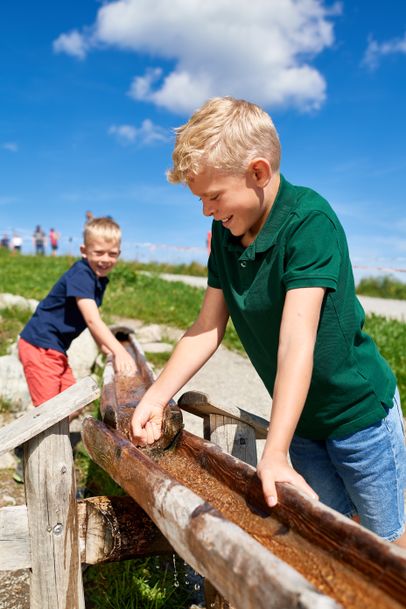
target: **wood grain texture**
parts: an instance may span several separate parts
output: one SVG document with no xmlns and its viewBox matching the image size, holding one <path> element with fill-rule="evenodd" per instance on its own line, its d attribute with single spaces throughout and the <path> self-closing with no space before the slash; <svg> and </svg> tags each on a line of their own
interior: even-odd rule
<svg viewBox="0 0 406 609">
<path fill-rule="evenodd" d="M 91 402 L 100 396 L 100 390 L 95 381 L 90 377 L 86 377 L 75 384 L 63 392 L 34 409 L 28 411 L 22 416 L 0 429 L 0 455 L 13 449 L 39 434 L 68 416 Z"/>
<path fill-rule="evenodd" d="M 85 609 L 78 539 L 78 524 L 76 504 L 76 488 L 71 444 L 69 438 L 69 421 L 65 419 L 37 435 L 25 445 L 25 485 L 31 553 L 30 609 Z"/>
<path fill-rule="evenodd" d="M 101 422 L 88 417 L 83 423 L 83 437 L 85 445 L 93 460 L 106 470 L 147 513 L 167 538 L 177 553 L 197 571 L 212 581 L 218 591 L 238 609 L 325 608 L 338 608 L 337 604 L 329 598 L 318 593 L 311 584 L 288 565 L 278 559 L 238 526 L 226 519 L 211 505 L 170 476 L 142 451 L 134 446 L 121 434 L 110 429 Z"/>
</svg>

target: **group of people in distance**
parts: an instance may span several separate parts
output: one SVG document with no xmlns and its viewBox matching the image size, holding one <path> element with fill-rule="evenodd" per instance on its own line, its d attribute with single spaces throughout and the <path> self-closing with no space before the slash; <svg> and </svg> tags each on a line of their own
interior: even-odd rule
<svg viewBox="0 0 406 609">
<path fill-rule="evenodd" d="M 132 442 L 143 447 L 160 439 L 164 406 L 210 358 L 222 341 L 229 316 L 250 359 L 273 399 L 269 432 L 257 472 L 270 510 L 278 503 L 277 482 L 289 482 L 315 501 L 320 501 L 349 517 L 357 517 L 361 524 L 385 539 L 406 547 L 404 493 L 406 482 L 406 455 L 401 408 L 395 375 L 371 338 L 363 330 L 365 314 L 357 298 L 344 229 L 328 202 L 312 189 L 290 184 L 280 172 L 280 141 L 270 116 L 256 104 L 228 97 L 209 99 L 176 133 L 172 168 L 168 173 L 169 182 L 186 184 L 201 202 L 203 214 L 213 218 L 208 273 L 208 284 L 199 315 L 177 344 L 166 366 L 135 409 L 131 424 Z M 92 218 L 85 226 L 81 258 L 62 276 L 41 303 L 20 335 L 19 352 L 34 405 L 38 406 L 75 382 L 65 353 L 73 339 L 87 326 L 104 352 L 112 354 L 116 373 L 133 374 L 134 362 L 101 319 L 99 311 L 110 273 L 119 258 L 121 234 L 118 224 L 110 218 Z"/>
</svg>

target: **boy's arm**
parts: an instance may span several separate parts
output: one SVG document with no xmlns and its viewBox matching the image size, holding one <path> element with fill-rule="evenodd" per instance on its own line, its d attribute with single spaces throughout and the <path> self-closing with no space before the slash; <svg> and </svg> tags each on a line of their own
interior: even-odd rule
<svg viewBox="0 0 406 609">
<path fill-rule="evenodd" d="M 264 451 L 257 470 L 262 483 L 263 491 L 267 502 L 272 508 L 277 502 L 275 482 L 290 482 L 314 498 L 318 498 L 316 494 L 300 475 L 289 465 L 288 456 L 289 446 L 304 406 L 310 385 L 313 367 L 313 358 L 321 307 L 325 292 L 323 287 L 293 289 L 287 292 L 281 323 L 278 352 L 278 364 L 275 382 L 270 425 Z"/>
<path fill-rule="evenodd" d="M 208 287 L 206 291 L 203 303 L 198 318 L 182 337 L 176 346 L 169 360 L 158 378 L 145 394 L 135 410 L 131 424 L 131 432 L 134 442 L 139 445 L 151 444 L 161 436 L 162 415 L 165 405 L 206 362 L 217 349 L 223 338 L 229 315 L 222 290 Z"/>
<path fill-rule="evenodd" d="M 96 303 L 93 299 L 76 297 L 78 307 L 92 335 L 104 353 L 112 353 L 114 360 L 114 367 L 116 372 L 130 374 L 136 372 L 136 365 L 133 359 L 113 334 L 102 320 Z"/>
</svg>

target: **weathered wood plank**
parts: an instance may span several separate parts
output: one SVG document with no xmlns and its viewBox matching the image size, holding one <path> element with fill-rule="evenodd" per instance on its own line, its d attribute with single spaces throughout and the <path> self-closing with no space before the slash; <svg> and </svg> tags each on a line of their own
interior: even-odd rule
<svg viewBox="0 0 406 609">
<path fill-rule="evenodd" d="M 4 507 L 0 509 L 0 571 L 9 571 L 31 567 L 31 547 L 28 532 L 28 524 L 27 509 L 25 505 L 20 506 Z"/>
<path fill-rule="evenodd" d="M 34 409 L 28 411 L 21 417 L 0 429 L 0 455 L 11 450 L 37 435 L 91 402 L 100 395 L 100 390 L 96 382 L 90 377 L 86 377 L 68 389 Z"/>
<path fill-rule="evenodd" d="M 210 580 L 224 597 L 228 598 L 235 607 L 241 609 L 294 609 L 337 608 L 337 604 L 329 598 L 319 594 L 310 583 L 285 563 L 279 560 L 239 527 L 223 518 L 221 514 L 197 495 L 162 471 L 154 462 L 117 432 L 113 432 L 103 423 L 88 417 L 83 422 L 83 438 L 87 449 L 93 460 L 106 470 L 145 510 L 167 538 L 177 553 L 195 569 Z"/>
<path fill-rule="evenodd" d="M 72 452 L 69 436 L 69 423 L 64 411 L 64 419 L 36 436 L 25 444 L 25 486 L 31 554 L 30 609 L 85 609 L 78 539 L 78 522 L 76 506 L 76 487 Z"/>
<path fill-rule="evenodd" d="M 82 563 L 91 564 L 124 560 L 131 558 L 141 557 L 174 552 L 166 539 L 144 511 L 131 497 L 112 497 L 100 496 L 77 501 L 80 555 Z M 31 546 L 29 538 L 27 505 L 16 506 L 0 508 L 0 571 L 31 568 Z"/>
<path fill-rule="evenodd" d="M 222 449 L 231 454 L 235 457 L 255 467 L 257 463 L 256 437 L 254 428 L 249 425 L 226 416 L 215 414 L 209 416 L 210 426 L 210 441 L 215 444 L 219 445 Z"/>
<path fill-rule="evenodd" d="M 206 394 L 194 391 L 188 391 L 181 396 L 178 401 L 178 406 L 182 409 L 195 415 L 205 417 L 211 414 L 223 416 L 228 416 L 233 419 L 249 425 L 255 429 L 256 439 L 266 439 L 269 421 L 259 416 L 232 405 L 226 405 L 218 406 L 212 403 Z"/>
</svg>

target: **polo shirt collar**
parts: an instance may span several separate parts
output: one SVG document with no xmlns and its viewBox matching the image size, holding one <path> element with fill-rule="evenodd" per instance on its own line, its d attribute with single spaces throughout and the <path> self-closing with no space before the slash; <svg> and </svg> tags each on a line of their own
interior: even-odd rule
<svg viewBox="0 0 406 609">
<path fill-rule="evenodd" d="M 257 253 L 261 253 L 267 251 L 274 243 L 280 230 L 288 217 L 297 204 L 297 199 L 295 187 L 288 182 L 281 174 L 280 177 L 280 183 L 276 198 L 264 225 L 254 241 L 245 249 L 238 238 L 233 237 L 229 230 L 224 230 L 223 245 L 230 251 L 237 251 L 241 253 L 239 260 L 254 260 Z"/>
</svg>

